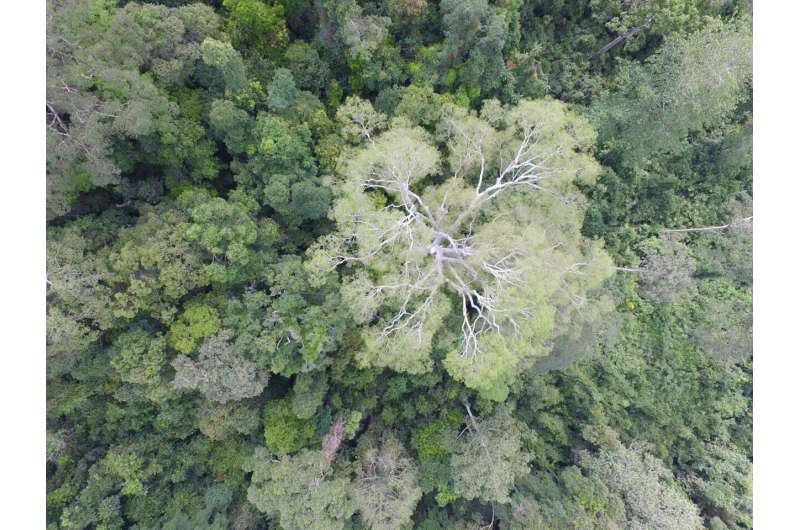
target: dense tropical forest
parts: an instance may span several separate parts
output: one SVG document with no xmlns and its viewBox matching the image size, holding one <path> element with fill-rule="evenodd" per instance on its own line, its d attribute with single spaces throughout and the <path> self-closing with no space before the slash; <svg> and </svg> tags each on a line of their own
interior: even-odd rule
<svg viewBox="0 0 800 530">
<path fill-rule="evenodd" d="M 213 0 L 202 1 L 47 0 L 47 529 L 291 530 L 422 529 L 740 530 L 752 528 L 752 4 L 744 0 Z"/>
</svg>

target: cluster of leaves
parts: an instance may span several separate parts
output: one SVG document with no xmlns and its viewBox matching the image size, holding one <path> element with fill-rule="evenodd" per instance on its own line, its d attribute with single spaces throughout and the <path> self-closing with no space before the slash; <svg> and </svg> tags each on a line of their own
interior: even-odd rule
<svg viewBox="0 0 800 530">
<path fill-rule="evenodd" d="M 47 529 L 339 529 L 616 528 L 745 530 L 752 527 L 752 139 L 750 13 L 746 1 L 288 0 L 159 1 L 47 0 Z"/>
</svg>

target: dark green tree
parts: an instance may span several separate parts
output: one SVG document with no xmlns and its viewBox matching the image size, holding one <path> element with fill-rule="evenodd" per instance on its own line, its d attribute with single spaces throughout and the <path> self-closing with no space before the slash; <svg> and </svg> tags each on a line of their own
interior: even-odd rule
<svg viewBox="0 0 800 530">
<path fill-rule="evenodd" d="M 311 147 L 311 133 L 306 125 L 294 126 L 284 119 L 260 113 L 253 128 L 254 148 L 246 163 L 237 164 L 236 178 L 242 187 L 258 199 L 260 203 L 273 209 L 282 221 L 289 226 L 296 226 L 306 221 L 317 220 L 326 216 L 330 202 L 330 192 L 322 185 L 317 175 L 317 170 Z"/>
</svg>

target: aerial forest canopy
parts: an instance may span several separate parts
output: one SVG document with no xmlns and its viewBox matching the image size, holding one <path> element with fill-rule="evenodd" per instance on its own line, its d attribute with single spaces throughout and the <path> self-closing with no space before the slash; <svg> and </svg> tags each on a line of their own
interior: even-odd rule
<svg viewBox="0 0 800 530">
<path fill-rule="evenodd" d="M 752 6 L 745 0 L 585 0 L 570 2 L 527 0 L 209 0 L 203 1 L 47 0 L 47 529 L 439 530 L 452 529 L 751 529 L 752 520 Z"/>
</svg>

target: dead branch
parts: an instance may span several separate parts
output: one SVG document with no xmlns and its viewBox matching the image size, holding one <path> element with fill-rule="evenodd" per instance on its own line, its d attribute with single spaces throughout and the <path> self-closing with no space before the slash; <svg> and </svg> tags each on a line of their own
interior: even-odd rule
<svg viewBox="0 0 800 530">
<path fill-rule="evenodd" d="M 52 105 L 48 102 L 45 103 L 50 113 L 53 117 L 53 123 L 56 123 L 65 135 L 69 136 L 69 132 L 67 127 L 62 120 L 59 114 Z"/>
<path fill-rule="evenodd" d="M 697 232 L 712 231 L 723 230 L 743 222 L 752 222 L 753 216 L 743 218 L 734 220 L 733 222 L 723 225 L 701 227 L 673 229 L 662 229 L 661 233 L 684 233 Z"/>
<path fill-rule="evenodd" d="M 632 36 L 638 34 L 642 29 L 638 27 L 633 27 L 624 33 L 624 34 L 617 37 L 608 43 L 599 50 L 591 54 L 589 58 L 593 59 L 609 51 L 615 47 L 622 42 L 626 40 Z"/>
<path fill-rule="evenodd" d="M 495 466 L 487 444 L 473 415 L 468 401 L 464 400 L 464 405 L 467 411 L 470 422 L 471 428 L 475 433 L 476 437 L 484 452 L 491 470 L 494 470 Z M 495 511 L 494 502 L 491 502 L 492 512 L 492 518 L 489 524 L 485 528 L 492 528 L 495 520 Z"/>
<path fill-rule="evenodd" d="M 556 173 L 547 166 L 547 161 L 559 153 L 558 149 L 544 153 L 536 149 L 539 133 L 535 126 L 526 126 L 509 160 L 503 162 L 492 180 L 487 174 L 489 165 L 482 138 L 455 127 L 452 133 L 462 135 L 468 149 L 468 156 L 478 163 L 480 171 L 474 193 L 467 206 L 460 211 L 453 222 L 445 222 L 446 196 L 438 208 L 430 208 L 419 194 L 412 189 L 412 177 L 420 171 L 415 160 L 388 160 L 384 165 L 370 168 L 358 183 L 363 189 L 378 189 L 389 193 L 395 202 L 374 213 L 358 212 L 351 215 L 350 221 L 355 227 L 351 233 L 339 238 L 335 246 L 341 253 L 330 257 L 333 266 L 354 262 L 365 263 L 379 256 L 399 251 L 407 253 L 407 258 L 399 275 L 386 283 L 371 287 L 368 297 L 390 296 L 398 308 L 383 322 L 379 337 L 386 339 L 394 334 L 411 332 L 422 344 L 427 316 L 433 308 L 437 290 L 447 284 L 461 299 L 463 339 L 460 354 L 472 358 L 480 353 L 480 336 L 489 332 L 499 332 L 505 325 L 518 334 L 521 330 L 521 322 L 533 316 L 533 308 L 507 310 L 501 306 L 503 293 L 519 287 L 525 271 L 518 261 L 526 254 L 522 246 L 481 247 L 481 258 L 477 260 L 472 227 L 482 206 L 500 194 L 519 186 L 540 189 L 540 182 Z M 397 209 L 402 213 L 387 227 L 386 212 Z"/>
</svg>

